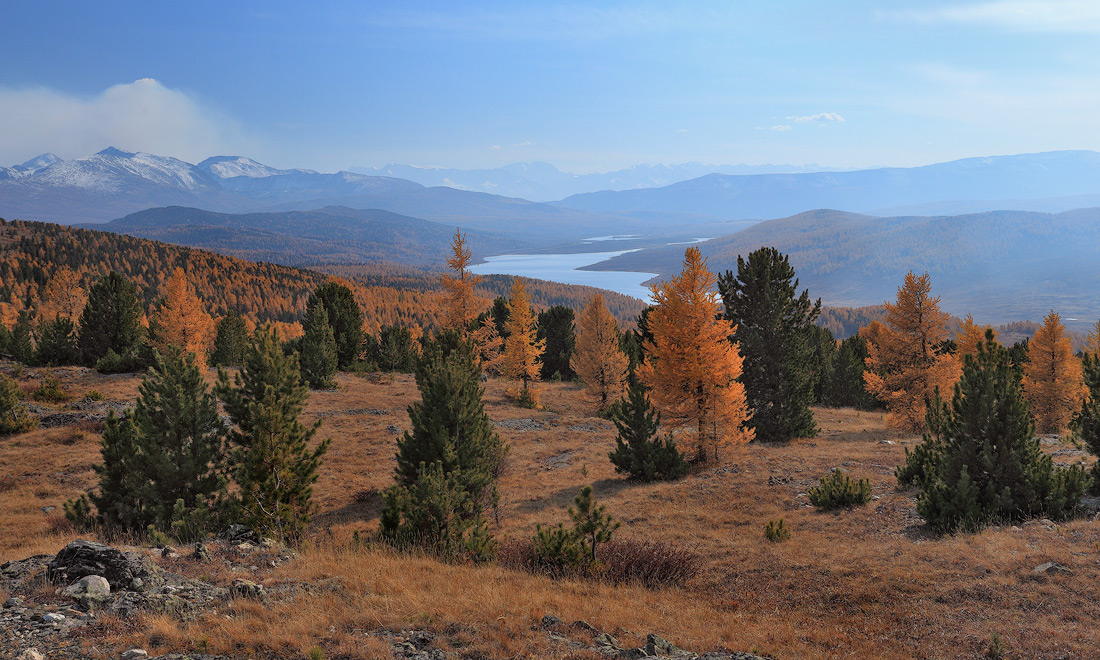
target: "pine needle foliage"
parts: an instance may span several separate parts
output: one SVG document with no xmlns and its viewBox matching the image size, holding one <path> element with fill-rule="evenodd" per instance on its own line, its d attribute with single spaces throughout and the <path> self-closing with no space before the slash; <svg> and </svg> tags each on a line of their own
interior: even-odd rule
<svg viewBox="0 0 1100 660">
<path fill-rule="evenodd" d="M 316 289 L 307 302 L 307 308 L 317 304 L 323 305 L 327 314 L 328 321 L 332 328 L 337 347 L 338 369 L 345 370 L 350 368 L 362 357 L 365 341 L 365 334 L 363 330 L 363 314 L 351 288 L 337 280 L 330 280 Z"/>
<path fill-rule="evenodd" d="M 807 493 L 810 502 L 816 507 L 827 510 L 863 505 L 870 501 L 872 496 L 872 488 L 868 479 L 854 480 L 838 468 L 827 476 L 822 478 L 817 486 L 810 488 Z"/>
<path fill-rule="evenodd" d="M 626 397 L 611 406 L 610 416 L 618 431 L 615 450 L 609 453 L 609 457 L 617 472 L 639 481 L 648 482 L 660 480 L 674 480 L 684 475 L 688 469 L 688 464 L 670 434 L 663 439 L 659 437 L 660 416 L 650 403 L 647 390 L 640 380 L 633 378 Z"/>
<path fill-rule="evenodd" d="M 313 389 L 328 389 L 336 386 L 334 378 L 338 364 L 337 347 L 333 331 L 324 306 L 316 302 L 307 307 L 305 319 L 303 323 L 304 335 L 301 340 L 301 372 L 306 383 Z"/>
<path fill-rule="evenodd" d="M 75 324 L 68 318 L 57 314 L 52 320 L 44 322 L 40 327 L 36 351 L 35 362 L 40 365 L 52 366 L 78 365 L 82 359 L 78 343 Z"/>
<path fill-rule="evenodd" d="M 977 353 L 966 357 L 961 381 L 956 385 L 950 408 L 943 416 L 940 438 L 943 444 L 935 474 L 922 482 L 917 511 L 928 523 L 941 532 L 974 531 L 994 521 L 1012 521 L 1039 515 L 1059 519 L 1073 514 L 1089 481 L 1080 465 L 1064 469 L 1054 466 L 1051 458 L 1042 452 L 1021 386 L 1010 362 L 1007 350 L 995 342 L 990 331 Z"/>
<path fill-rule="evenodd" d="M 1100 456 L 1100 356 L 1087 351 L 1083 357 L 1083 378 L 1089 394 L 1082 402 L 1071 423 L 1071 428 L 1076 437 L 1083 441 L 1093 455 Z M 1097 493 L 1100 488 L 1100 461 L 1096 461 L 1091 469 L 1092 484 L 1091 489 L 1093 493 Z"/>
<path fill-rule="evenodd" d="M 93 365 L 111 351 L 121 360 L 120 368 L 129 368 L 134 361 L 143 336 L 143 330 L 140 324 L 142 313 L 135 285 L 118 272 L 113 271 L 99 279 L 89 292 L 88 299 L 80 318 L 79 343 L 82 356 L 86 364 Z"/>
<path fill-rule="evenodd" d="M 724 305 L 724 316 L 735 326 L 731 339 L 738 345 L 743 361 L 740 380 L 745 386 L 748 406 L 753 410 L 746 426 L 755 430 L 755 437 L 760 440 L 787 441 L 797 437 L 814 437 L 818 431 L 811 411 L 816 363 L 813 359 L 815 332 L 814 323 L 821 311 L 821 301 L 811 302 L 807 290 L 798 293 L 798 281 L 786 255 L 771 247 L 764 247 L 750 253 L 747 259 L 738 256 L 736 276 L 731 270 L 719 277 L 717 283 Z"/>
<path fill-rule="evenodd" d="M 248 326 L 244 318 L 235 311 L 230 310 L 217 324 L 210 361 L 215 366 L 241 366 L 249 341 L 249 333 Z"/>
<path fill-rule="evenodd" d="M 308 389 L 302 384 L 297 355 L 286 355 L 274 330 L 267 325 L 259 328 L 245 358 L 243 367 L 231 380 L 227 372 L 219 370 L 215 391 L 235 427 L 228 436 L 233 477 L 238 487 L 233 503 L 237 520 L 261 534 L 289 540 L 299 538 L 313 511 L 312 488 L 318 477 L 319 465 L 330 444 L 327 438 L 309 447 L 320 425 L 320 419 L 311 427 L 304 426 L 299 419 L 308 397 Z"/>
<path fill-rule="evenodd" d="M 38 418 L 29 413 L 20 401 L 21 389 L 15 379 L 0 373 L 0 435 L 11 435 L 26 432 L 38 427 Z"/>
</svg>

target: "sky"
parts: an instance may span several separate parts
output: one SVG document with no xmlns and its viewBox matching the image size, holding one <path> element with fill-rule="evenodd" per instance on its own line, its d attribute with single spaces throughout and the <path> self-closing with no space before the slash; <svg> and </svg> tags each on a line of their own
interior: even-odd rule
<svg viewBox="0 0 1100 660">
<path fill-rule="evenodd" d="M 1100 2 L 1072 0 L 829 2 L 552 3 L 360 2 L 34 2 L 16 0 L 5 5 L 0 47 L 0 165 L 12 165 L 47 151 L 69 160 L 111 146 L 198 161 L 210 155 L 245 155 L 276 167 L 303 167 L 325 171 L 397 163 L 470 169 L 539 160 L 576 173 L 611 171 L 644 163 L 785 164 L 839 167 L 910 166 L 970 157 L 1069 149 L 1100 149 Z"/>
</svg>

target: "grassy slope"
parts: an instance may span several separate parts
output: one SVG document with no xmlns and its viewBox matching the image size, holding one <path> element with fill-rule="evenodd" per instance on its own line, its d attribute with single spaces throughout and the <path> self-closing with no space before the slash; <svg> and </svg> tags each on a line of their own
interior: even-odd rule
<svg viewBox="0 0 1100 660">
<path fill-rule="evenodd" d="M 1100 643 L 1100 604 L 1095 597 L 1100 529 L 1089 521 L 988 530 L 979 535 L 940 539 L 929 534 L 915 513 L 913 492 L 896 492 L 892 469 L 917 439 L 886 431 L 882 414 L 840 410 L 817 410 L 822 435 L 783 446 L 752 445 L 673 484 L 635 485 L 620 480 L 605 457 L 615 437 L 610 423 L 592 416 L 573 384 L 546 385 L 546 411 L 532 412 L 513 407 L 503 398 L 503 382 L 489 381 L 486 399 L 492 419 L 535 418 L 547 425 L 539 431 L 500 430 L 513 449 L 500 487 L 504 505 L 496 535 L 517 538 L 532 534 L 535 523 L 563 521 L 565 507 L 581 485 L 591 483 L 609 511 L 625 523 L 618 534 L 661 539 L 694 547 L 708 559 L 703 574 L 687 587 L 660 591 L 550 580 L 493 567 L 448 566 L 378 550 L 350 551 L 346 541 L 353 530 L 371 531 L 377 527 L 381 491 L 391 482 L 396 438 L 386 426 L 409 427 L 405 407 L 417 397 L 411 376 L 360 378 L 341 374 L 339 390 L 313 393 L 305 417 L 324 417 L 323 434 L 334 439 L 315 492 L 320 507 L 309 546 L 298 560 L 248 576 L 271 585 L 282 581 L 336 579 L 347 592 L 312 595 L 268 608 L 248 604 L 189 623 L 151 616 L 130 627 L 105 622 L 99 633 L 120 646 L 141 645 L 151 651 L 192 649 L 204 638 L 213 650 L 242 654 L 249 649 L 305 649 L 320 643 L 331 657 L 373 657 L 380 649 L 362 631 L 413 626 L 432 629 L 465 653 L 493 657 L 568 657 L 533 627 L 544 614 L 585 620 L 633 645 L 653 631 L 696 651 L 726 646 L 736 650 L 761 649 L 781 658 L 871 657 L 884 659 L 977 656 L 991 633 L 1000 633 L 1016 657 L 1087 657 Z M 44 514 L 40 507 L 55 506 L 93 484 L 99 437 L 94 432 L 52 428 L 0 441 L 0 506 L 0 561 L 57 550 L 72 533 L 49 531 L 58 513 Z M 821 475 L 840 465 L 871 481 L 878 499 L 857 510 L 822 514 L 807 506 L 805 492 Z M 110 400 L 131 400 L 139 379 L 62 370 L 58 374 L 75 395 L 97 388 Z M 764 523 L 781 516 L 792 529 L 794 538 L 780 546 L 763 540 Z M 1054 560 L 1074 571 L 1074 575 L 1036 576 L 1033 567 Z M 1072 450 L 1056 460 L 1081 460 Z"/>
</svg>

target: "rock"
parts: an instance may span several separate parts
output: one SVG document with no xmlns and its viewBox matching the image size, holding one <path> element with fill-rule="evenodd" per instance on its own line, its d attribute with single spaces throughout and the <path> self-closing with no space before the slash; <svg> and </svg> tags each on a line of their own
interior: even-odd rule
<svg viewBox="0 0 1100 660">
<path fill-rule="evenodd" d="M 160 554 L 162 558 L 178 558 L 181 556 L 178 552 L 174 547 L 170 546 L 165 546 L 161 549 Z"/>
<path fill-rule="evenodd" d="M 551 615 L 547 615 L 541 618 L 541 623 L 542 627 L 548 629 L 563 623 L 561 619 L 555 616 Z"/>
<path fill-rule="evenodd" d="M 656 656 L 673 655 L 681 652 L 681 649 L 659 636 L 651 633 L 647 635 L 647 641 L 644 648 L 648 656 Z"/>
<path fill-rule="evenodd" d="M 883 445 L 893 445 L 897 444 L 893 441 L 889 440 L 880 440 L 878 444 Z"/>
<path fill-rule="evenodd" d="M 236 596 L 258 600 L 263 600 L 266 596 L 266 591 L 263 586 L 251 581 L 242 579 L 235 579 L 230 586 L 230 593 Z"/>
<path fill-rule="evenodd" d="M 129 589 L 133 591 L 143 591 L 145 584 L 143 578 L 134 578 L 129 585 Z"/>
<path fill-rule="evenodd" d="M 49 624 L 60 623 L 64 621 L 66 617 L 61 614 L 53 612 L 49 612 L 42 615 L 42 621 Z"/>
<path fill-rule="evenodd" d="M 117 590 L 129 588 L 135 578 L 149 577 L 150 573 L 148 566 L 133 553 L 124 553 L 107 545 L 85 540 L 76 540 L 67 545 L 47 566 L 47 576 L 51 581 L 70 583 L 83 577 L 91 575 L 102 576 L 109 582 L 112 588 Z"/>
<path fill-rule="evenodd" d="M 234 524 L 228 527 L 219 537 L 223 539 L 230 545 L 238 545 L 247 542 L 257 542 L 257 535 L 250 529 L 244 525 Z"/>
<path fill-rule="evenodd" d="M 211 560 L 211 555 L 205 544 L 201 542 L 196 542 L 193 553 L 191 557 L 194 561 L 207 562 Z"/>
<path fill-rule="evenodd" d="M 395 425 L 391 424 L 386 427 L 386 430 L 392 435 L 398 435 L 401 433 L 401 429 Z"/>
<path fill-rule="evenodd" d="M 580 630 L 590 633 L 594 635 L 601 632 L 596 628 L 584 620 L 577 620 L 571 624 L 571 627 Z"/>
<path fill-rule="evenodd" d="M 35 648 L 28 648 L 21 653 L 17 658 L 17 660 L 45 660 L 44 655 Z"/>
<path fill-rule="evenodd" d="M 413 631 L 407 636 L 406 640 L 415 646 L 418 650 L 422 650 L 429 646 L 433 642 L 435 638 L 434 634 L 428 631 Z"/>
<path fill-rule="evenodd" d="M 5 601 L 3 605 L 4 609 L 9 609 L 22 607 L 23 602 L 23 598 L 19 596 L 13 596 Z"/>
<path fill-rule="evenodd" d="M 148 653 L 143 649 L 130 649 L 120 654 L 120 660 L 136 660 L 146 658 L 148 657 Z"/>
<path fill-rule="evenodd" d="M 100 605 L 110 600 L 111 588 L 110 584 L 103 576 L 91 575 L 84 577 L 65 588 L 64 593 L 70 597 L 83 607 L 87 609 Z"/>
<path fill-rule="evenodd" d="M 17 587 L 23 584 L 42 569 L 47 567 L 50 561 L 54 559 L 54 555 L 36 555 L 25 559 L 16 561 L 10 561 L 0 564 L 0 576 L 12 582 L 9 587 Z"/>
<path fill-rule="evenodd" d="M 1044 574 L 1048 575 L 1055 574 L 1072 574 L 1073 571 L 1055 562 L 1046 562 L 1036 567 L 1032 570 L 1032 573 L 1037 574 Z"/>
<path fill-rule="evenodd" d="M 601 632 L 599 632 L 593 636 L 593 641 L 596 646 L 603 647 L 618 648 L 619 646 L 618 642 L 614 637 L 609 634 Z"/>
</svg>

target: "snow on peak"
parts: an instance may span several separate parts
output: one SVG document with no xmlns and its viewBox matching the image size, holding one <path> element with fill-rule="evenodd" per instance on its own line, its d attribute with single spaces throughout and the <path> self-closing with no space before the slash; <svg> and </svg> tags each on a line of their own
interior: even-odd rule
<svg viewBox="0 0 1100 660">
<path fill-rule="evenodd" d="M 226 179 L 239 177 L 256 178 L 262 178 L 293 173 L 315 173 L 310 170 L 295 169 L 291 170 L 281 170 L 265 165 L 247 157 L 237 156 L 217 156 L 206 159 L 197 165 L 199 169 L 207 172 L 221 179 Z"/>
</svg>

